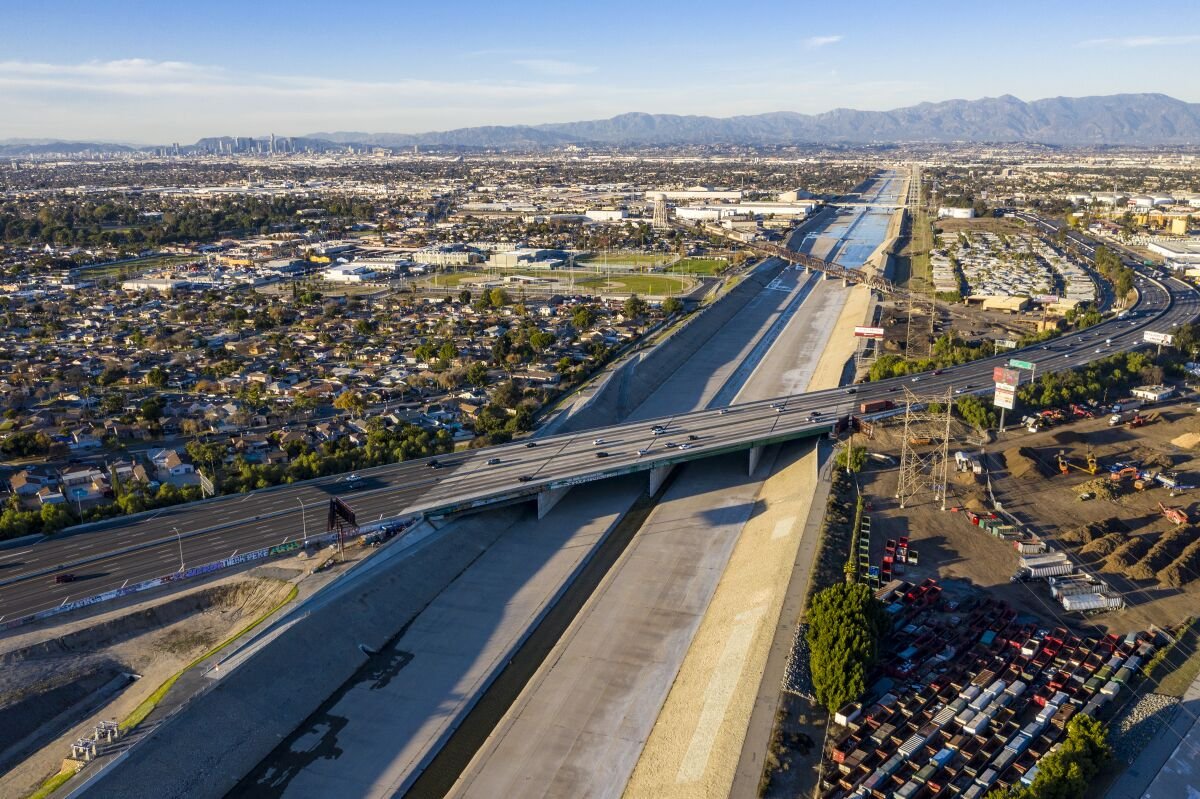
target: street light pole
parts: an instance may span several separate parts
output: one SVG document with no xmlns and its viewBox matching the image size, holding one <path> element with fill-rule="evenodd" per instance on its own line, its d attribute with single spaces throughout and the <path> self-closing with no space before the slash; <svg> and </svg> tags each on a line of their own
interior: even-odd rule
<svg viewBox="0 0 1200 799">
<path fill-rule="evenodd" d="M 305 506 L 302 497 L 297 497 L 301 509 L 303 536 L 304 541 L 303 546 L 307 549 L 307 530 L 306 523 Z"/>
<path fill-rule="evenodd" d="M 184 561 L 182 545 L 181 534 L 177 526 L 172 528 L 176 535 L 180 558 L 180 565 L 179 572 L 184 572 Z"/>
</svg>

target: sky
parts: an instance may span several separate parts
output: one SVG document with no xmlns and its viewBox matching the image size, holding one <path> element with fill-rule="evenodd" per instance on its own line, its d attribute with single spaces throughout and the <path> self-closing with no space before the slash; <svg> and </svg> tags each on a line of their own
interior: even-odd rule
<svg viewBox="0 0 1200 799">
<path fill-rule="evenodd" d="M 1174 3 L 1148 15 L 1129 2 L 1062 0 L 809 2 L 754 0 L 608 0 L 601 2 L 499 0 L 311 2 L 76 0 L 0 1 L 3 47 L 0 51 L 0 138 L 48 138 L 145 144 L 188 143 L 209 135 L 301 135 L 321 131 L 420 132 L 483 125 L 531 124 L 605 118 L 630 111 L 721 116 L 781 111 L 815 113 L 840 108 L 884 110 L 925 102 L 1012 94 L 1022 99 L 1155 91 L 1200 103 L 1200 3 Z"/>
</svg>

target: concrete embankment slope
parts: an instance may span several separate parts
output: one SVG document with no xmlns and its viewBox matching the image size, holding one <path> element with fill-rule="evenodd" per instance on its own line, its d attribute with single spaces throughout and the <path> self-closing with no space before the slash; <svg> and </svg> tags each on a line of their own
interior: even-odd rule
<svg viewBox="0 0 1200 799">
<path fill-rule="evenodd" d="M 86 796 L 128 799 L 171 797 L 222 797 L 234 789 L 243 796 L 391 796 L 407 782 L 453 730 L 546 609 L 620 517 L 621 512 L 643 488 L 640 480 L 628 478 L 576 489 L 572 503 L 559 506 L 539 524 L 528 506 L 516 506 L 455 521 L 405 554 L 377 564 L 366 578 L 348 577 L 311 601 L 303 618 L 218 682 L 97 780 Z"/>
<path fill-rule="evenodd" d="M 664 342 L 653 349 L 632 358 L 615 371 L 586 404 L 558 427 L 557 433 L 567 433 L 615 423 L 624 419 L 666 383 L 681 365 L 704 348 L 706 344 L 736 318 L 740 312 L 787 268 L 786 264 L 776 259 L 770 259 L 741 280 L 739 284 L 715 301 Z"/>
<path fill-rule="evenodd" d="M 802 597 L 807 589 L 808 568 L 817 545 L 816 524 L 822 510 L 813 495 L 825 496 L 817 481 L 818 452 L 811 445 L 798 443 L 781 448 L 781 457 L 755 495 L 754 511 L 739 537 L 624 793 L 625 799 L 705 799 L 753 795 L 769 738 L 781 678 Z M 754 382 L 738 399 L 753 400 L 781 380 L 791 392 L 837 387 L 856 345 L 851 330 L 868 313 L 870 290 L 862 286 L 847 289 L 826 282 L 814 296 L 804 318 L 799 318 L 761 365 L 770 379 Z M 794 351 L 802 345 L 822 354 L 815 364 L 798 358 Z"/>
</svg>

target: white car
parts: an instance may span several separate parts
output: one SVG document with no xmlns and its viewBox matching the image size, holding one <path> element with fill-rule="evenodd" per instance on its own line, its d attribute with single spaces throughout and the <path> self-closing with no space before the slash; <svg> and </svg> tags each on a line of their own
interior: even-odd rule
<svg viewBox="0 0 1200 799">
<path fill-rule="evenodd" d="M 683 443 L 679 445 L 678 449 L 683 450 L 687 450 L 693 447 L 690 443 Z"/>
<path fill-rule="evenodd" d="M 356 483 L 362 480 L 362 477 L 356 473 L 352 473 L 345 478 L 347 483 Z"/>
<path fill-rule="evenodd" d="M 593 440 L 593 445 L 597 446 L 602 445 L 606 442 L 603 438 L 598 438 Z"/>
<path fill-rule="evenodd" d="M 642 456 L 649 454 L 650 450 L 651 449 L 646 448 L 637 450 L 637 454 L 639 457 Z"/>
</svg>

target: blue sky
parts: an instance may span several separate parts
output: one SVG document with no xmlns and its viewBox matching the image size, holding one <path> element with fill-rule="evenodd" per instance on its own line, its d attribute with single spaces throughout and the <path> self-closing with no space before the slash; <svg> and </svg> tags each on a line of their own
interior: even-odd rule
<svg viewBox="0 0 1200 799">
<path fill-rule="evenodd" d="M 1012 94 L 1024 98 L 1153 91 L 1200 103 L 1200 4 L 1175 3 L 1148 15 L 1129 2 L 968 2 L 879 1 L 806 3 L 741 0 L 675 2 L 470 0 L 455 2 L 266 2 L 213 0 L 138 2 L 132 0 L 9 2 L 0 11 L 5 32 L 0 62 L 0 138 L 48 137 L 156 143 L 193 141 L 203 135 L 292 135 L 331 130 L 413 132 L 488 124 L 536 123 L 601 118 L 628 111 L 724 116 L 785 110 L 814 113 L 841 107 L 882 110 L 928 101 Z"/>
</svg>

